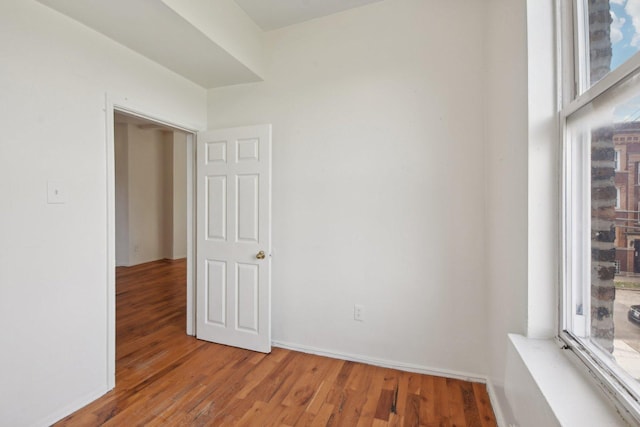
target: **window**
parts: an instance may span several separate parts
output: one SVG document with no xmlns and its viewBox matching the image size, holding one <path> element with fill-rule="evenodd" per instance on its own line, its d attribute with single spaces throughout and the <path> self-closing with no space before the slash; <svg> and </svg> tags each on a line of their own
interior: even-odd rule
<svg viewBox="0 0 640 427">
<path fill-rule="evenodd" d="M 578 0 L 576 10 L 580 18 L 578 26 L 578 41 L 583 49 L 583 54 L 579 56 L 579 68 L 590 71 L 578 76 L 577 80 L 581 85 L 583 91 L 594 85 L 610 72 L 616 69 L 626 62 L 638 52 L 640 45 L 640 29 L 636 28 L 638 24 L 635 20 L 639 19 L 636 0 Z"/>
<path fill-rule="evenodd" d="M 560 115 L 563 128 L 563 277 L 560 337 L 581 359 L 615 399 L 621 412 L 640 424 L 640 311 L 631 306 L 640 305 L 640 292 L 628 291 L 627 287 L 640 285 L 633 273 L 640 273 L 640 251 L 629 241 L 638 239 L 640 232 L 634 207 L 639 206 L 638 187 L 629 183 L 640 183 L 640 162 L 635 167 L 637 178 L 628 176 L 621 169 L 621 153 L 616 148 L 623 146 L 628 159 L 637 161 L 640 150 L 640 74 L 640 12 L 635 20 L 634 0 L 560 0 L 562 14 L 561 53 L 562 82 Z"/>
</svg>

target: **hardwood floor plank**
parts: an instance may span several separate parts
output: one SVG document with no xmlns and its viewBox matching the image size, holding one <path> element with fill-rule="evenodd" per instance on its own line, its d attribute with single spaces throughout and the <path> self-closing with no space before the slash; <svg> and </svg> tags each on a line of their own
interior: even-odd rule
<svg viewBox="0 0 640 427">
<path fill-rule="evenodd" d="M 440 377 L 433 377 L 435 399 L 436 401 L 434 410 L 439 414 L 439 418 L 436 422 L 440 421 L 440 425 L 436 424 L 439 427 L 448 427 L 452 425 L 451 411 L 456 408 L 451 408 L 450 403 L 449 391 L 446 378 Z"/>
<path fill-rule="evenodd" d="M 391 390 L 383 389 L 380 393 L 377 406 L 375 411 L 374 418 L 386 421 L 388 421 L 391 413 L 391 409 L 395 398 L 395 391 Z"/>
<path fill-rule="evenodd" d="M 459 380 L 446 378 L 447 392 L 449 396 L 449 410 L 452 426 L 457 427 L 467 427 L 464 410 L 464 402 L 462 392 L 459 384 Z"/>
<path fill-rule="evenodd" d="M 290 352 L 279 364 L 277 368 L 270 374 L 249 393 L 246 398 L 253 400 L 261 400 L 267 402 L 272 400 L 276 393 L 283 393 L 282 387 L 293 373 L 296 366 L 295 362 L 296 358 L 294 353 Z"/>
<path fill-rule="evenodd" d="M 414 394 L 418 395 L 420 394 L 422 378 L 419 374 L 415 374 L 411 373 L 410 375 L 409 373 L 409 378 L 407 392 L 410 394 Z"/>
<path fill-rule="evenodd" d="M 388 421 L 386 421 L 378 419 L 373 419 L 371 423 L 367 424 L 372 427 L 385 427 L 389 425 Z"/>
<path fill-rule="evenodd" d="M 367 395 L 373 372 L 379 371 L 379 368 L 367 365 L 357 363 L 352 366 L 351 373 L 345 384 L 345 388 L 342 395 L 343 399 L 338 407 L 338 410 L 334 419 L 335 425 L 344 426 L 356 426 L 358 422 L 362 409 L 367 399 Z"/>
<path fill-rule="evenodd" d="M 329 395 L 333 390 L 333 385 L 345 362 L 341 360 L 333 359 L 329 359 L 330 363 L 330 367 L 325 377 L 321 383 L 321 387 L 317 387 L 317 392 L 310 402 L 307 411 L 313 414 L 319 414 L 319 412 L 327 400 Z"/>
<path fill-rule="evenodd" d="M 497 424 L 493 410 L 490 403 L 490 399 L 488 394 L 486 385 L 478 383 L 474 383 L 472 384 L 477 407 L 481 422 L 482 426 L 485 427 L 495 426 Z"/>
<path fill-rule="evenodd" d="M 408 372 L 404 372 L 400 375 L 398 383 L 398 391 L 396 399 L 396 414 L 404 414 L 406 405 L 407 396 L 409 392 L 409 381 L 410 377 L 416 375 L 416 374 Z"/>
<path fill-rule="evenodd" d="M 431 376 L 424 376 L 422 379 L 420 388 L 421 392 L 420 413 L 420 424 L 425 425 L 432 423 L 439 422 L 441 418 L 440 408 L 436 401 L 435 384 L 435 378 Z"/>
<path fill-rule="evenodd" d="M 235 396 L 240 399 L 244 399 L 261 383 L 279 367 L 279 363 L 274 360 L 266 359 L 260 362 L 257 368 L 253 369 L 245 376 L 246 382 L 242 389 Z"/>
<path fill-rule="evenodd" d="M 328 404 L 324 404 L 320 409 L 317 414 L 313 419 L 309 426 L 312 427 L 328 426 L 330 422 L 331 417 L 333 416 L 334 410 L 333 405 Z"/>
<path fill-rule="evenodd" d="M 403 375 L 403 372 L 401 371 L 385 368 L 384 369 L 384 379 L 383 388 L 389 390 L 395 390 L 397 387 L 399 381 L 399 377 Z"/>
<path fill-rule="evenodd" d="M 419 427 L 420 423 L 420 396 L 415 394 L 409 394 L 407 397 L 406 410 L 404 416 L 403 427 Z"/>
<path fill-rule="evenodd" d="M 358 422 L 357 427 L 361 427 L 370 426 L 374 423 L 375 417 L 378 407 L 380 396 L 383 390 L 382 386 L 384 382 L 384 377 L 379 375 L 373 375 L 372 379 L 367 391 L 367 398 L 365 403 L 362 408 L 360 419 Z"/>
<path fill-rule="evenodd" d="M 315 395 L 316 390 L 314 385 L 320 383 L 329 367 L 328 359 L 316 356 L 309 358 L 307 365 L 304 367 L 304 371 L 298 378 L 294 384 L 289 394 L 284 398 L 282 403 L 286 406 L 300 406 L 306 408 L 309 404 Z"/>
<path fill-rule="evenodd" d="M 387 423 L 387 426 L 392 427 L 398 427 L 402 426 L 404 421 L 403 417 L 397 414 L 395 414 L 391 413 L 389 419 Z"/>
<path fill-rule="evenodd" d="M 394 370 L 275 348 L 268 355 L 201 341 L 185 335 L 186 313 L 186 262 L 182 261 L 159 261 L 116 270 L 116 388 L 102 397 L 58 422 L 57 426 L 346 426 L 416 426 L 439 427 L 466 426 L 495 427 L 496 423 L 484 385 Z"/>
<path fill-rule="evenodd" d="M 319 383 L 320 384 L 316 387 L 314 395 L 311 399 L 305 411 L 307 413 L 314 415 L 318 414 L 319 410 L 321 409 L 325 402 L 326 397 L 328 393 L 329 389 L 328 381 L 324 380 Z"/>
<path fill-rule="evenodd" d="M 244 426 L 251 426 L 252 421 L 258 419 L 262 419 L 266 418 L 265 409 L 268 403 L 260 401 L 256 401 L 249 410 L 245 413 L 243 417 L 239 419 L 236 425 L 239 427 Z"/>
<path fill-rule="evenodd" d="M 463 401 L 463 409 L 465 416 L 466 423 L 468 427 L 482 427 L 478 410 L 476 403 L 473 387 L 471 383 L 462 381 L 459 381 L 459 385 L 462 393 Z"/>
</svg>

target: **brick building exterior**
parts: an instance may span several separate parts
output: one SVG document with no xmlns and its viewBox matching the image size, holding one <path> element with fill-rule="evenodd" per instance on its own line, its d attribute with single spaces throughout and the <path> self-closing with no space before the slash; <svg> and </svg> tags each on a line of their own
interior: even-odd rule
<svg viewBox="0 0 640 427">
<path fill-rule="evenodd" d="M 615 183 L 617 196 L 616 207 L 616 218 L 615 222 L 616 228 L 615 242 L 616 254 L 616 275 L 640 275 L 640 122 L 634 122 L 615 124 L 613 137 L 614 145 Z"/>
<path fill-rule="evenodd" d="M 591 247 L 591 340 L 612 354 L 615 329 L 613 319 L 615 292 L 616 250 L 615 246 L 616 228 L 616 217 L 615 154 L 613 139 L 613 126 L 603 126 L 592 130 L 591 135 Z M 588 0 L 589 28 L 589 43 L 590 79 L 591 85 L 603 78 L 610 70 L 612 55 L 610 31 L 612 21 L 609 0 Z"/>
</svg>

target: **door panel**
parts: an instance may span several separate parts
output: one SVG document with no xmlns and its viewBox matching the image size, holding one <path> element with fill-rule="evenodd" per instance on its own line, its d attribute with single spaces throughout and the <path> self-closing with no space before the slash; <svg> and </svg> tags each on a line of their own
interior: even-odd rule
<svg viewBox="0 0 640 427">
<path fill-rule="evenodd" d="M 217 324 L 221 326 L 226 326 L 226 304 L 224 303 L 226 299 L 226 262 L 206 260 L 207 271 L 206 276 L 207 289 L 205 290 L 207 298 L 207 317 L 206 321 L 213 324 Z"/>
<path fill-rule="evenodd" d="M 238 204 L 237 215 L 237 235 L 236 240 L 240 242 L 259 242 L 259 175 L 242 175 L 237 177 L 237 199 Z"/>
<path fill-rule="evenodd" d="M 263 125 L 203 132 L 198 135 L 197 156 L 197 281 L 197 337 L 201 339 L 263 352 L 270 352 L 270 266 L 271 232 L 270 225 L 271 187 L 271 125 Z"/>
<path fill-rule="evenodd" d="M 207 189 L 206 194 L 207 199 L 205 203 L 207 212 L 206 216 L 207 220 L 207 238 L 210 240 L 219 240 L 226 241 L 226 222 L 227 200 L 226 190 L 227 190 L 227 176 L 209 176 L 206 180 Z"/>
<path fill-rule="evenodd" d="M 259 277 L 257 265 L 246 264 L 238 263 L 237 295 L 238 307 L 237 311 L 238 315 L 238 327 L 243 330 L 254 333 L 258 332 L 257 316 L 258 310 L 258 289 Z"/>
</svg>

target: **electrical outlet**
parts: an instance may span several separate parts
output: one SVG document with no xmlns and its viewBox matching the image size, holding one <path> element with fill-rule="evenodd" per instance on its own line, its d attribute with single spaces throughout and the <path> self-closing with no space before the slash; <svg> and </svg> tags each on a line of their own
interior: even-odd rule
<svg viewBox="0 0 640 427">
<path fill-rule="evenodd" d="M 356 304 L 354 306 L 354 320 L 359 321 L 364 321 L 364 308 L 362 305 Z"/>
</svg>

